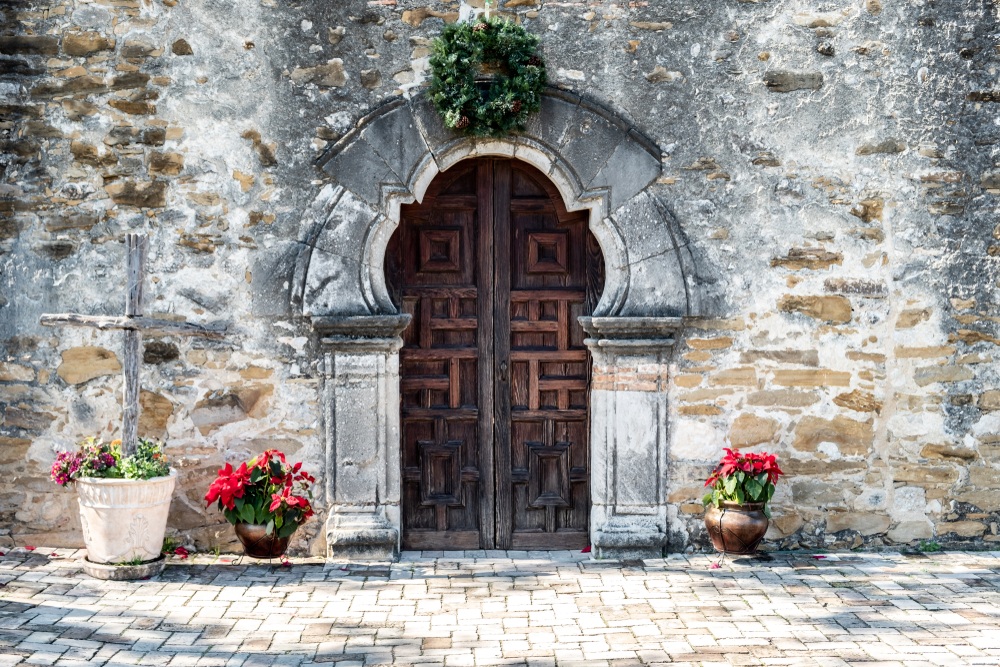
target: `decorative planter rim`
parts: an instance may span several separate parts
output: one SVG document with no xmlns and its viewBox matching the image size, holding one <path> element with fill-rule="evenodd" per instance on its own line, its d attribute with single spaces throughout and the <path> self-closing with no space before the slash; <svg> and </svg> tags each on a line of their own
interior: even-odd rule
<svg viewBox="0 0 1000 667">
<path fill-rule="evenodd" d="M 750 503 L 739 503 L 735 501 L 720 501 L 720 509 L 743 511 L 761 511 L 765 503 L 764 502 Z"/>
<path fill-rule="evenodd" d="M 168 475 L 155 477 L 141 480 L 118 478 L 105 478 L 83 477 L 77 478 L 74 482 L 83 482 L 87 484 L 104 485 L 112 486 L 119 485 L 138 485 L 155 482 L 160 482 L 172 478 L 176 478 L 178 474 L 177 469 L 171 467 Z"/>
</svg>

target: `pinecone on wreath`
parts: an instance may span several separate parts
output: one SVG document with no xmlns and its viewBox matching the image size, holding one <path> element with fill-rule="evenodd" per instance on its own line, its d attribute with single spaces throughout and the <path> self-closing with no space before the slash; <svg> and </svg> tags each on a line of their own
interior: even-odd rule
<svg viewBox="0 0 1000 667">
<path fill-rule="evenodd" d="M 539 67 L 543 66 L 543 62 L 541 58 L 537 55 L 531 55 L 528 61 L 528 65 L 531 66 Z"/>
<path fill-rule="evenodd" d="M 514 114 L 518 114 L 522 109 L 522 102 L 519 100 L 514 100 L 511 106 L 511 112 Z"/>
<path fill-rule="evenodd" d="M 470 121 L 468 117 L 463 115 L 456 121 L 455 126 L 458 129 L 463 129 L 469 126 Z"/>
<path fill-rule="evenodd" d="M 473 31 L 476 32 L 482 31 L 488 29 L 489 25 L 488 23 L 483 22 L 477 24 L 473 27 Z"/>
</svg>

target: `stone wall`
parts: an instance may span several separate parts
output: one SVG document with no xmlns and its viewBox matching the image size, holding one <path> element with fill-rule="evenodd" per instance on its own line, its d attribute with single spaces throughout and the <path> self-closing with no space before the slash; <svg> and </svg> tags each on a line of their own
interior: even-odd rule
<svg viewBox="0 0 1000 667">
<path fill-rule="evenodd" d="M 540 36 L 553 83 L 607 107 L 659 144 L 664 168 L 655 190 L 687 235 L 713 317 L 689 321 L 669 367 L 671 548 L 703 547 L 699 486 L 726 443 L 777 452 L 789 475 L 775 499 L 774 545 L 861 546 L 923 539 L 944 542 L 1000 540 L 1000 397 L 997 367 L 998 158 L 995 5 L 954 0 L 821 3 L 804 1 L 572 3 L 507 0 L 503 11 Z M 36 543 L 79 543 L 74 497 L 46 480 L 54 452 L 89 434 L 116 437 L 120 415 L 120 334 L 39 328 L 42 312 L 121 313 L 124 301 L 123 234 L 139 230 L 151 234 L 147 310 L 155 316 L 229 327 L 227 341 L 146 340 L 143 432 L 165 437 L 182 477 L 170 527 L 201 548 L 228 541 L 232 533 L 200 499 L 217 466 L 276 445 L 316 470 L 323 464 L 317 337 L 289 305 L 301 218 L 329 178 L 312 161 L 364 114 L 392 97 L 416 95 L 427 79 L 428 42 L 444 24 L 474 10 L 473 5 L 404 0 L 219 3 L 205 0 L 74 0 L 0 4 L 0 115 L 4 169 L 0 193 L 0 332 L 6 354 L 0 366 L 0 525 Z M 324 552 L 318 521 L 301 533 L 296 549 Z"/>
</svg>

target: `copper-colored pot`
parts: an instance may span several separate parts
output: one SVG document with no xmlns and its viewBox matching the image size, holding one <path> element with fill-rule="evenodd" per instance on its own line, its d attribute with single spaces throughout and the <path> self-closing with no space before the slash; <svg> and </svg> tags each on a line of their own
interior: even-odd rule
<svg viewBox="0 0 1000 667">
<path fill-rule="evenodd" d="M 741 504 L 736 502 L 722 501 L 719 508 L 711 503 L 706 507 L 705 524 L 715 549 L 720 552 L 735 555 L 754 555 L 768 528 L 769 520 L 763 511 L 764 503 L 751 503 Z"/>
<path fill-rule="evenodd" d="M 246 523 L 238 523 L 234 525 L 236 534 L 243 546 L 246 555 L 255 558 L 268 559 L 280 557 L 287 549 L 290 536 L 279 538 L 272 532 L 271 536 L 266 533 L 266 526 Z"/>
</svg>

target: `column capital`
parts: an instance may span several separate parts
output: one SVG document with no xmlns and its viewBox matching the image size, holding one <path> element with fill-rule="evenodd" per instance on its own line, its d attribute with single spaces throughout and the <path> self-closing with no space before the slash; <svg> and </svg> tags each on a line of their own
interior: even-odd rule
<svg viewBox="0 0 1000 667">
<path fill-rule="evenodd" d="M 372 353 L 394 354 L 402 347 L 401 333 L 410 323 L 412 316 L 408 314 L 393 315 L 315 317 L 312 321 L 313 329 L 320 334 L 323 347 L 335 353 L 359 354 Z"/>
<path fill-rule="evenodd" d="M 681 317 L 580 317 L 579 322 L 589 337 L 584 342 L 595 356 L 640 356 L 669 354 L 676 341 L 674 337 L 684 325 Z"/>
</svg>

